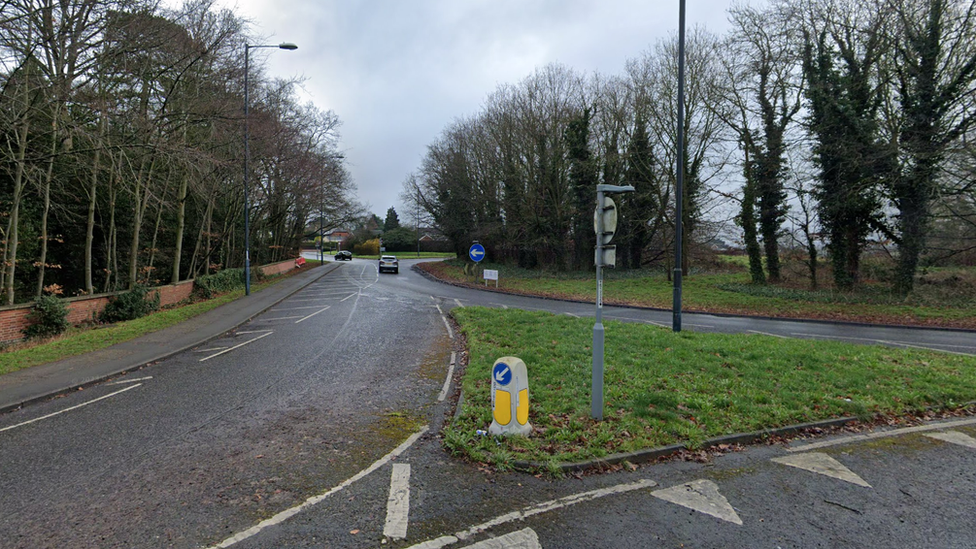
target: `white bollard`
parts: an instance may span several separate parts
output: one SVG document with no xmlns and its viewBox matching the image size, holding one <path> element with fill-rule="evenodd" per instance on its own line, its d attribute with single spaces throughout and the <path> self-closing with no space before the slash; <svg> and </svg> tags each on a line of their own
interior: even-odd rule
<svg viewBox="0 0 976 549">
<path fill-rule="evenodd" d="M 492 400 L 493 420 L 488 431 L 491 435 L 509 435 L 528 436 L 533 430 L 528 420 L 529 402 L 527 371 L 525 363 L 517 357 L 502 357 L 496 361 L 492 369 Z"/>
</svg>

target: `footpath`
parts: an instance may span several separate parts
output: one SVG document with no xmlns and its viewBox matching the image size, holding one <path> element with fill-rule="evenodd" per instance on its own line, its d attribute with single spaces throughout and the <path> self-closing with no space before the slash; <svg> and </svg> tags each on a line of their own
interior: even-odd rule
<svg viewBox="0 0 976 549">
<path fill-rule="evenodd" d="M 16 409 L 26 404 L 94 383 L 163 359 L 204 343 L 238 327 L 339 267 L 337 263 L 328 263 L 293 275 L 272 285 L 173 326 L 107 348 L 0 376 L 0 413 Z"/>
</svg>

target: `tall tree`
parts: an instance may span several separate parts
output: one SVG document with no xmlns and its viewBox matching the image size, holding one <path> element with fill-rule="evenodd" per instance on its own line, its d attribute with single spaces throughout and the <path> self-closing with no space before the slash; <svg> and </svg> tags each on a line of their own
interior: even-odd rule
<svg viewBox="0 0 976 549">
<path fill-rule="evenodd" d="M 973 84 L 976 80 L 976 50 L 973 39 L 976 28 L 976 3 L 947 0 L 892 0 L 896 18 L 896 69 L 898 94 L 903 116 L 899 134 L 904 160 L 900 175 L 892 183 L 891 194 L 898 211 L 898 259 L 894 285 L 897 292 L 905 296 L 913 289 L 915 273 L 928 236 L 932 203 L 938 193 L 941 166 L 944 162 L 948 146 L 966 132 L 973 125 L 972 102 Z"/>
<path fill-rule="evenodd" d="M 387 231 L 391 231 L 400 227 L 400 224 L 397 213 L 394 208 L 395 207 L 390 207 L 387 211 L 385 221 L 383 227 L 384 232 Z"/>
</svg>

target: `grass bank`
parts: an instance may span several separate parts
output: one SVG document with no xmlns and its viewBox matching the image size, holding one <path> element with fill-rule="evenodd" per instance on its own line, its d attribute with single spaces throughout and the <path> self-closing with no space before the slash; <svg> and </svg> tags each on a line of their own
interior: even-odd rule
<svg viewBox="0 0 976 549">
<path fill-rule="evenodd" d="M 896 298 L 879 285 L 865 285 L 856 292 L 812 291 L 794 287 L 750 285 L 748 273 L 725 272 L 714 274 L 694 274 L 683 279 L 682 304 L 685 311 L 889 324 L 976 329 L 976 274 L 969 272 L 964 276 L 939 273 L 920 279 L 915 292 L 907 298 Z M 596 294 L 595 274 L 591 273 L 556 273 L 524 270 L 501 265 L 484 265 L 499 272 L 498 289 L 514 293 L 593 302 Z M 607 269 L 604 283 L 604 304 L 668 309 L 672 307 L 673 287 L 663 274 L 640 271 L 615 271 Z M 439 279 L 480 287 L 483 283 L 475 284 L 463 272 L 460 261 L 423 263 L 420 267 Z"/>
<path fill-rule="evenodd" d="M 602 423 L 590 419 L 592 320 L 534 312 L 473 307 L 453 310 L 469 345 L 469 362 L 462 382 L 464 399 L 459 417 L 445 429 L 445 445 L 454 453 L 504 469 L 516 460 L 550 463 L 579 461 L 678 443 L 695 446 L 712 437 L 848 416 L 863 418 L 914 413 L 931 408 L 955 408 L 976 399 L 976 359 L 954 355 L 821 341 L 787 340 L 759 335 L 677 333 L 654 326 L 606 322 L 605 414 Z M 491 425 L 490 369 L 496 358 L 515 355 L 527 363 L 530 392 L 530 422 L 536 430 L 530 438 L 497 439 L 475 434 Z"/>
</svg>

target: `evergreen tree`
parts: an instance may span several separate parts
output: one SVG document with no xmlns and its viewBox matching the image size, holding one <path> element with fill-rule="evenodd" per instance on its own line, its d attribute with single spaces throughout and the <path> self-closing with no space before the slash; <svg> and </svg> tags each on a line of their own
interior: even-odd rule
<svg viewBox="0 0 976 549">
<path fill-rule="evenodd" d="M 400 224 L 397 213 L 393 207 L 390 207 L 387 212 L 386 217 L 383 228 L 384 232 L 391 231 L 400 227 Z"/>
</svg>

